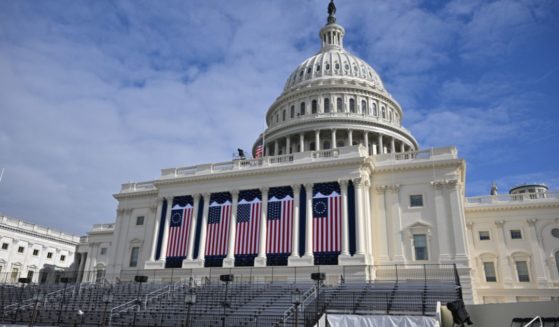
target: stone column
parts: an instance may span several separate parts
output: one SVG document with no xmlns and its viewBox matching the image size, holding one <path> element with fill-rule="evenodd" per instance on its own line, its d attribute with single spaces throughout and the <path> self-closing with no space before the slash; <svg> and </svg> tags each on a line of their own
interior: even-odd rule
<svg viewBox="0 0 559 327">
<path fill-rule="evenodd" d="M 153 238 L 152 246 L 150 256 L 150 261 L 155 262 L 156 260 L 157 244 L 157 240 L 159 233 L 161 216 L 162 207 L 164 198 L 162 197 L 158 197 L 157 202 L 157 207 L 155 217 L 154 227 Z"/>
<path fill-rule="evenodd" d="M 300 199 L 300 191 L 301 187 L 300 184 L 295 184 L 291 186 L 293 191 L 294 199 L 293 221 L 292 238 L 292 249 L 290 257 L 299 258 L 299 252 L 298 254 L 299 244 L 299 221 Z"/>
<path fill-rule="evenodd" d="M 223 267 L 234 267 L 235 259 L 234 254 L 236 239 L 236 223 L 238 200 L 238 194 L 239 194 L 238 190 L 231 190 L 232 198 L 232 202 L 230 222 L 229 229 L 229 235 L 228 242 L 227 255 L 223 262 Z"/>
<path fill-rule="evenodd" d="M 259 248 L 258 255 L 255 259 L 255 264 L 254 262 L 255 267 L 262 267 L 266 266 L 267 260 L 266 254 L 266 250 L 267 222 L 268 195 L 268 187 L 263 187 L 259 190 L 261 190 L 262 197 L 261 216 L 259 236 Z"/>
<path fill-rule="evenodd" d="M 402 222 L 401 208 L 400 189 L 400 184 L 393 184 L 395 185 L 390 185 L 388 189 L 390 190 L 392 196 L 390 201 L 391 205 L 391 215 L 393 236 L 391 245 L 393 248 L 394 260 L 398 262 L 405 262 L 403 245 L 404 245 Z M 429 235 L 427 240 L 429 243 Z"/>
<path fill-rule="evenodd" d="M 391 153 L 394 154 L 395 152 L 395 140 L 392 136 L 390 140 L 391 142 Z"/>
<path fill-rule="evenodd" d="M 211 193 L 203 193 L 204 201 L 204 205 L 202 219 L 199 248 L 198 254 L 197 261 L 203 264 L 205 257 L 206 241 L 207 231 L 207 227 L 209 208 Z"/>
<path fill-rule="evenodd" d="M 365 231 L 365 235 L 366 247 L 365 252 L 368 262 L 368 263 L 372 264 L 373 255 L 372 223 L 371 224 L 370 204 L 369 199 L 370 201 L 370 182 L 368 178 L 363 181 L 363 188 L 362 192 L 363 200 L 362 198 L 363 204 L 363 226 Z"/>
<path fill-rule="evenodd" d="M 379 205 L 377 210 L 378 214 L 378 219 L 379 239 L 378 246 L 379 244 L 379 257 L 380 261 L 384 263 L 390 261 L 389 246 L 390 239 L 389 235 L 391 235 L 391 229 L 388 223 L 389 219 L 387 209 L 387 203 L 386 194 L 387 188 L 384 184 L 383 186 L 377 186 L 376 190 L 379 197 L 378 202 Z"/>
<path fill-rule="evenodd" d="M 453 234 L 452 230 L 449 230 L 447 221 L 451 215 L 447 214 L 445 207 L 445 203 L 443 191 L 445 184 L 441 181 L 433 181 L 432 184 L 434 191 L 435 213 L 435 219 L 436 223 L 435 227 L 437 234 L 436 241 L 438 244 L 437 248 L 439 252 L 439 263 L 450 263 L 451 258 L 450 254 L 452 250 L 453 246 L 449 241 L 454 237 L 448 238 Z"/>
<path fill-rule="evenodd" d="M 367 153 L 369 153 L 369 147 L 368 132 L 366 131 L 364 131 L 364 145 L 367 150 Z"/>
<path fill-rule="evenodd" d="M 353 180 L 355 191 L 355 215 L 356 215 L 355 219 L 356 239 L 356 255 L 364 255 L 364 233 L 363 210 L 362 202 L 363 196 L 363 180 L 360 178 L 358 178 Z"/>
<path fill-rule="evenodd" d="M 164 263 L 166 260 L 169 232 L 170 222 L 170 218 L 173 202 L 173 197 L 168 197 L 166 198 L 167 202 L 167 212 L 166 210 L 164 229 L 162 244 L 160 257 L 159 261 Z"/>
<path fill-rule="evenodd" d="M 337 183 L 339 183 L 341 192 L 342 202 L 342 237 L 341 252 L 341 256 L 345 256 L 349 257 L 350 253 L 349 252 L 349 234 L 348 211 L 348 186 L 349 184 L 347 180 L 341 180 Z"/>
<path fill-rule="evenodd" d="M 291 144 L 290 136 L 286 137 L 286 152 L 284 153 L 288 154 L 292 152 L 290 150 Z"/>
<path fill-rule="evenodd" d="M 277 139 L 275 142 L 274 140 L 274 156 L 277 156 L 279 153 L 279 143 Z"/>
<path fill-rule="evenodd" d="M 462 205 L 464 198 L 459 190 L 461 186 L 458 180 L 450 180 L 447 182 L 448 194 L 452 219 L 450 219 L 452 229 L 455 247 L 455 261 L 462 261 L 463 263 L 467 263 L 469 259 L 467 253 L 465 225 L 466 217 L 465 219 L 464 209 Z"/>
<path fill-rule="evenodd" d="M 336 135 L 336 129 L 332 129 L 331 132 L 331 140 L 332 144 L 331 148 L 333 149 L 337 148 Z"/>
<path fill-rule="evenodd" d="M 402 141 L 400 144 L 400 152 L 403 152 L 401 153 L 405 152 L 405 145 Z"/>
<path fill-rule="evenodd" d="M 349 129 L 348 132 L 348 144 L 349 142 L 348 146 L 353 146 L 353 130 Z"/>
<path fill-rule="evenodd" d="M 200 194 L 194 194 L 193 196 L 193 200 L 194 202 L 191 222 L 189 230 L 189 239 L 188 252 L 186 260 L 191 261 L 193 260 L 193 252 L 195 235 L 197 224 L 197 219 L 198 215 L 199 207 Z"/>
<path fill-rule="evenodd" d="M 506 242 L 506 236 L 504 228 L 504 220 L 499 220 L 494 222 L 497 228 L 495 235 L 496 240 L 495 240 L 498 245 L 498 249 L 499 253 L 498 258 L 498 265 L 497 269 L 501 271 L 504 286 L 508 288 L 512 287 L 514 280 L 512 270 L 513 268 L 510 263 L 510 258 L 507 251 Z"/>
<path fill-rule="evenodd" d="M 539 240 L 537 228 L 537 219 L 528 219 L 527 222 L 529 226 L 528 239 L 531 249 L 532 249 L 535 274 L 535 280 L 540 287 L 544 288 L 548 287 L 548 278 L 546 274 L 545 263 L 542 256 L 542 247 L 539 246 Z"/>
<path fill-rule="evenodd" d="M 315 150 L 318 151 L 320 150 L 320 130 L 315 130 Z"/>
<path fill-rule="evenodd" d="M 378 154 L 384 154 L 385 152 L 384 153 L 383 139 L 382 134 L 379 134 L 378 137 Z"/>
<path fill-rule="evenodd" d="M 304 133 L 301 133 L 299 138 L 300 148 L 300 152 L 304 152 L 305 151 L 304 146 Z"/>
<path fill-rule="evenodd" d="M 305 244 L 306 242 L 305 251 L 305 257 L 313 258 L 313 212 L 312 204 L 313 200 L 312 196 L 313 190 L 313 184 L 305 184 L 306 194 L 306 231 Z"/>
</svg>

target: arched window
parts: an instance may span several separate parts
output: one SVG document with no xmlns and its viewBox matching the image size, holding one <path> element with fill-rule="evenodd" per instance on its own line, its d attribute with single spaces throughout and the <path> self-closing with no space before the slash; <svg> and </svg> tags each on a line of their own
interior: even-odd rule
<svg viewBox="0 0 559 327">
<path fill-rule="evenodd" d="M 282 112 L 282 121 L 285 121 L 286 119 L 286 112 L 285 108 Z"/>
<path fill-rule="evenodd" d="M 324 111 L 325 113 L 329 113 L 330 111 L 330 100 L 327 98 L 325 98 L 324 101 Z"/>
<path fill-rule="evenodd" d="M 326 63 L 326 70 L 330 70 L 330 64 L 328 63 Z"/>
<path fill-rule="evenodd" d="M 381 110 L 382 114 L 382 118 L 385 119 L 386 119 L 386 108 L 384 107 L 383 106 Z"/>
<path fill-rule="evenodd" d="M 367 102 L 364 100 L 362 100 L 361 103 L 361 110 L 362 114 L 368 114 Z"/>
<path fill-rule="evenodd" d="M 300 105 L 300 113 L 301 115 L 305 115 L 306 113 L 305 102 L 302 102 Z"/>
<path fill-rule="evenodd" d="M 355 113 L 355 101 L 354 99 L 350 99 L 349 102 L 349 106 L 350 112 Z"/>
<path fill-rule="evenodd" d="M 279 113 L 276 113 L 276 123 L 280 122 L 279 121 Z"/>
<path fill-rule="evenodd" d="M 317 113 L 317 109 L 318 105 L 317 104 L 317 100 L 312 100 L 311 108 L 311 112 L 312 114 L 316 114 Z"/>
<path fill-rule="evenodd" d="M 330 149 L 331 147 L 331 145 L 329 141 L 324 141 L 323 144 L 323 149 L 326 150 Z"/>
<path fill-rule="evenodd" d="M 373 103 L 372 105 L 373 111 L 373 113 L 371 113 L 375 116 L 378 116 L 377 106 L 376 103 Z"/>
<path fill-rule="evenodd" d="M 337 105 L 337 112 L 343 112 L 343 105 L 342 98 L 338 97 L 337 100 L 336 107 Z"/>
<path fill-rule="evenodd" d="M 295 107 L 292 105 L 290 109 L 290 118 L 291 118 L 293 119 L 295 115 Z"/>
</svg>

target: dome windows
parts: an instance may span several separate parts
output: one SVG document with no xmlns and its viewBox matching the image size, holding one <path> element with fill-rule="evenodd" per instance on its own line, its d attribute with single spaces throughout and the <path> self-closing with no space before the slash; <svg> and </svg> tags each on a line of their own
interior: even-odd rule
<svg viewBox="0 0 559 327">
<path fill-rule="evenodd" d="M 336 108 L 337 112 L 343 112 L 343 103 L 342 98 L 338 97 L 336 103 Z"/>
<path fill-rule="evenodd" d="M 318 107 L 317 100 L 312 100 L 311 107 L 311 112 L 312 114 L 316 114 L 318 110 Z"/>
<path fill-rule="evenodd" d="M 345 70 L 349 70 L 350 67 L 346 62 L 344 66 Z"/>
<path fill-rule="evenodd" d="M 378 116 L 377 106 L 376 103 L 373 102 L 372 107 L 373 110 L 372 113 L 374 116 Z"/>
<path fill-rule="evenodd" d="M 319 72 L 321 69 L 321 67 L 319 63 L 316 67 L 316 71 Z"/>
<path fill-rule="evenodd" d="M 350 99 L 349 102 L 349 108 L 351 113 L 355 113 L 355 101 L 354 99 Z"/>
<path fill-rule="evenodd" d="M 325 68 L 326 70 L 330 70 L 330 64 L 328 63 L 326 63 Z"/>
<path fill-rule="evenodd" d="M 292 120 L 295 116 L 295 107 L 293 104 L 290 109 L 290 117 Z"/>
<path fill-rule="evenodd" d="M 305 115 L 306 113 L 306 107 L 305 102 L 301 102 L 300 107 L 300 115 Z"/>
<path fill-rule="evenodd" d="M 362 114 L 368 114 L 367 102 L 364 100 L 362 100 L 361 103 L 361 110 Z"/>
<path fill-rule="evenodd" d="M 325 98 L 324 101 L 324 113 L 329 113 L 330 111 L 330 100 L 327 98 Z"/>
<path fill-rule="evenodd" d="M 338 70 L 340 69 L 340 64 L 336 62 L 335 65 L 335 69 Z"/>
<path fill-rule="evenodd" d="M 313 68 L 309 67 L 307 69 L 307 74 L 311 74 L 312 73 L 312 69 Z"/>
<path fill-rule="evenodd" d="M 285 121 L 286 119 L 286 112 L 285 108 L 282 112 L 282 121 Z"/>
<path fill-rule="evenodd" d="M 381 110 L 382 118 L 385 119 L 386 119 L 386 108 L 383 106 Z"/>
</svg>

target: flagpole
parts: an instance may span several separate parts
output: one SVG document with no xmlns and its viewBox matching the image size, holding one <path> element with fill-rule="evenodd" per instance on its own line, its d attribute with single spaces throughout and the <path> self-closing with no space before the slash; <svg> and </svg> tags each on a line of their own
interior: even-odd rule
<svg viewBox="0 0 559 327">
<path fill-rule="evenodd" d="M 4 172 L 5 169 L 3 167 L 2 170 L 0 174 L 0 181 L 1 183 L 2 179 Z"/>
</svg>

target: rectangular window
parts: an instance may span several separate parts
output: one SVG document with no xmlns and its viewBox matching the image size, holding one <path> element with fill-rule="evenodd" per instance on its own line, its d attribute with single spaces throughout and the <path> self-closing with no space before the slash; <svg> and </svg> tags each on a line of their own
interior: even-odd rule
<svg viewBox="0 0 559 327">
<path fill-rule="evenodd" d="M 107 250 L 107 248 L 102 248 L 101 247 L 100 252 L 101 255 L 105 255 Z"/>
<path fill-rule="evenodd" d="M 29 272 L 28 270 L 27 277 L 30 281 L 31 280 L 32 280 L 34 273 L 34 271 L 30 270 Z"/>
<path fill-rule="evenodd" d="M 2 250 L 7 250 L 9 246 L 9 244 L 7 243 L 2 243 L 2 248 L 1 246 Z"/>
<path fill-rule="evenodd" d="M 23 253 L 24 252 L 24 248 L 25 247 L 21 246 L 19 247 L 18 248 L 18 253 Z"/>
<path fill-rule="evenodd" d="M 61 255 L 60 257 L 60 261 L 63 261 L 61 262 L 65 261 L 66 256 L 65 255 Z"/>
<path fill-rule="evenodd" d="M 47 258 L 50 259 L 52 258 L 53 254 L 52 252 L 48 252 L 47 254 Z"/>
<path fill-rule="evenodd" d="M 130 259 L 130 263 L 129 266 L 132 267 L 137 267 L 138 261 L 139 251 L 139 247 L 133 247 L 131 251 Z"/>
<path fill-rule="evenodd" d="M 528 268 L 527 263 L 526 261 L 516 261 L 516 266 L 518 277 L 519 282 L 529 282 L 530 280 Z"/>
<path fill-rule="evenodd" d="M 486 282 L 496 282 L 496 278 L 495 267 L 493 262 L 485 262 L 483 263 L 484 269 Z"/>
<path fill-rule="evenodd" d="M 490 235 L 488 231 L 479 231 L 479 239 L 482 240 L 490 240 Z"/>
<path fill-rule="evenodd" d="M 423 207 L 423 199 L 422 195 L 410 195 L 410 207 Z"/>
<path fill-rule="evenodd" d="M 522 239 L 522 235 L 521 230 L 510 230 L 511 239 Z"/>
<path fill-rule="evenodd" d="M 136 220 L 136 225 L 143 225 L 144 223 L 144 216 L 138 216 Z"/>
<path fill-rule="evenodd" d="M 38 256 L 39 254 L 39 250 L 38 249 L 34 249 L 32 254 L 34 255 L 32 256 Z"/>
<path fill-rule="evenodd" d="M 426 239 L 426 235 L 424 234 L 416 234 L 418 235 L 413 235 L 413 240 L 415 252 L 415 260 L 428 260 L 427 244 Z"/>
</svg>

